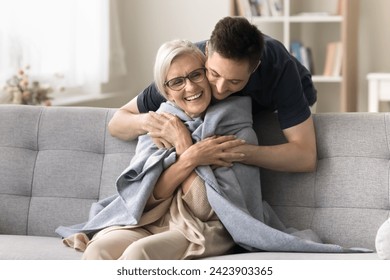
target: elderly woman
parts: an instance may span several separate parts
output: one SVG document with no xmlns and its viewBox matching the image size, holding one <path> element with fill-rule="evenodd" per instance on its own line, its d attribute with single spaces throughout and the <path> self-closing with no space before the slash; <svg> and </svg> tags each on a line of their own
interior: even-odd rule
<svg viewBox="0 0 390 280">
<path fill-rule="evenodd" d="M 163 167 L 158 171 L 146 168 L 147 163 L 143 164 L 141 173 L 160 173 L 144 205 L 139 207 L 134 204 L 129 205 L 123 208 L 134 208 L 142 209 L 140 218 L 134 222 L 119 220 L 102 224 L 103 229 L 98 230 L 90 241 L 86 234 L 91 232 L 84 230 L 92 227 L 84 225 L 79 232 L 64 239 L 64 243 L 79 250 L 84 250 L 83 259 L 189 259 L 224 254 L 234 246 L 234 242 L 208 202 L 204 182 L 194 171 L 197 166 L 206 165 L 215 165 L 222 166 L 227 164 L 219 161 L 214 149 L 216 143 L 231 140 L 223 144 L 227 148 L 239 145 L 243 142 L 232 136 L 221 137 L 209 137 L 188 147 L 182 146 L 176 147 L 175 152 L 176 156 L 172 163 L 164 163 L 169 167 Z M 164 104 L 165 108 L 161 114 L 182 121 L 189 126 L 198 126 L 201 122 L 211 100 L 211 92 L 204 68 L 205 58 L 203 53 L 191 42 L 183 40 L 174 40 L 161 46 L 156 56 L 155 69 L 155 83 L 168 102 Z M 145 159 L 155 153 L 168 153 L 167 149 L 158 149 L 151 141 L 149 135 L 140 136 L 136 154 L 132 162 L 136 161 L 140 153 Z M 119 188 L 120 196 L 129 197 L 125 192 L 132 186 L 128 179 L 129 170 L 126 170 L 118 180 L 117 184 L 126 186 Z M 108 209 L 118 201 L 111 199 L 107 202 L 100 203 L 101 207 Z M 107 212 L 112 216 L 121 216 L 121 211 L 118 206 L 116 211 Z M 57 232 L 66 238 L 66 231 L 60 227 Z M 94 216 L 92 220 L 104 215 L 102 210 Z M 138 204 L 143 198 L 137 197 Z M 175 113 L 175 116 L 163 112 Z M 148 182 L 148 187 L 153 182 Z"/>
<path fill-rule="evenodd" d="M 164 44 L 158 52 L 155 65 L 155 81 L 158 88 L 168 101 L 160 106 L 159 113 L 187 127 L 190 144 L 178 145 L 169 149 L 159 149 L 150 135 L 140 135 L 135 155 L 129 166 L 119 177 L 116 184 L 118 193 L 93 205 L 88 222 L 78 225 L 57 228 L 57 233 L 64 237 L 65 244 L 84 251 L 83 259 L 190 259 L 225 254 L 237 244 L 250 251 L 262 250 L 267 251 L 340 252 L 354 252 L 360 249 L 346 248 L 332 244 L 323 244 L 316 234 L 310 230 L 298 231 L 294 229 L 286 229 L 267 203 L 262 201 L 259 168 L 237 162 L 233 166 L 219 160 L 226 150 L 243 143 L 241 139 L 245 139 L 245 143 L 257 145 L 257 138 L 252 126 L 251 101 L 249 97 L 233 96 L 209 105 L 211 101 L 211 90 L 205 75 L 203 54 L 190 42 L 177 40 Z M 231 135 L 217 137 L 213 135 Z"/>
</svg>

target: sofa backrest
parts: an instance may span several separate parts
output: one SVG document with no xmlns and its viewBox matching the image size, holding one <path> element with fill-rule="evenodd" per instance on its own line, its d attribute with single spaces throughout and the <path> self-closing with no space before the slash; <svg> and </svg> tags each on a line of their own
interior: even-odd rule
<svg viewBox="0 0 390 280">
<path fill-rule="evenodd" d="M 60 225 L 72 225 L 86 221 L 92 203 L 115 193 L 115 181 L 134 155 L 136 141 L 125 142 L 112 137 L 107 130 L 107 125 L 116 109 L 69 107 L 44 107 L 13 105 L 0 105 L 0 234 L 10 234 L 56 236 L 54 230 Z M 339 244 L 348 247 L 362 247 L 374 249 L 375 234 L 380 225 L 389 217 L 389 201 L 390 115 L 385 113 L 370 114 L 364 113 L 352 113 L 344 114 L 330 113 L 314 115 L 317 137 L 318 163 L 316 172 L 306 173 L 289 173 L 261 170 L 263 197 L 272 207 L 286 226 L 301 229 L 312 228 L 326 242 Z M 256 115 L 254 126 L 261 144 L 270 145 L 286 142 L 274 114 Z"/>
<path fill-rule="evenodd" d="M 290 173 L 261 170 L 263 197 L 272 207 L 286 226 L 301 229 L 311 228 L 327 243 L 333 243 L 348 247 L 361 247 L 375 249 L 375 239 L 378 228 L 389 217 L 390 201 L 389 173 L 390 143 L 390 113 L 324 113 L 313 115 L 316 132 L 318 161 L 316 171 L 311 173 Z M 261 144 L 270 145 L 286 142 L 274 114 L 270 115 L 259 115 L 255 117 L 255 127 Z"/>
<path fill-rule="evenodd" d="M 134 153 L 136 141 L 127 143 L 116 139 L 110 136 L 107 127 L 108 122 L 114 113 L 114 109 L 70 107 L 44 107 L 13 105 L 0 105 L 0 234 L 38 235 L 49 236 L 56 236 L 54 230 L 60 225 L 70 225 L 87 220 L 91 204 L 101 198 L 109 196 L 115 192 L 115 180 L 129 163 Z"/>
</svg>

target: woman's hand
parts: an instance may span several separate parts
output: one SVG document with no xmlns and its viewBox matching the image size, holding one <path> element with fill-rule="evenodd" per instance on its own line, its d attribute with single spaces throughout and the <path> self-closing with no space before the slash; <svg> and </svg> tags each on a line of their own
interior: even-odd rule
<svg viewBox="0 0 390 280">
<path fill-rule="evenodd" d="M 167 113 L 162 113 L 148 112 L 148 119 L 145 123 L 144 129 L 147 131 L 149 136 L 152 137 L 154 143 L 160 148 L 168 148 L 175 147 L 177 152 L 179 155 L 192 144 L 192 141 L 190 133 L 187 128 L 181 120 L 177 117 L 171 114 Z"/>
<path fill-rule="evenodd" d="M 233 162 L 237 162 L 242 161 L 245 155 L 241 153 L 226 151 L 245 144 L 245 140 L 237 139 L 235 136 L 231 135 L 229 136 L 215 136 L 209 137 L 199 142 L 194 144 L 185 151 L 182 155 L 182 159 L 188 160 L 195 167 L 204 165 L 208 165 L 216 167 L 231 167 Z"/>
<path fill-rule="evenodd" d="M 202 165 L 208 165 L 218 167 L 231 167 L 233 161 L 241 161 L 244 156 L 242 153 L 230 152 L 225 151 L 245 144 L 245 141 L 237 139 L 235 136 L 212 136 L 201 141 L 189 147 L 178 157 L 177 161 L 165 170 L 161 175 L 155 186 L 154 191 L 155 197 L 159 199 L 168 197 L 173 194 L 177 187 L 181 186 L 183 183 L 188 184 L 197 176 L 194 172 L 195 168 Z M 183 186 L 184 194 L 188 191 L 189 186 Z"/>
</svg>

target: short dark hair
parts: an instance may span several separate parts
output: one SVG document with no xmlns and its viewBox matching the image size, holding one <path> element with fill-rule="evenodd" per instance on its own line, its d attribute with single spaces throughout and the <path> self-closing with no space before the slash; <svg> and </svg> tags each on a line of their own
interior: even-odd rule
<svg viewBox="0 0 390 280">
<path fill-rule="evenodd" d="M 208 51 L 210 55 L 214 52 L 216 52 L 225 58 L 236 60 L 248 60 L 252 68 L 254 69 L 260 61 L 264 48 L 264 40 L 263 35 L 257 27 L 249 22 L 245 17 L 225 17 L 218 22 L 212 32 L 208 45 Z"/>
</svg>

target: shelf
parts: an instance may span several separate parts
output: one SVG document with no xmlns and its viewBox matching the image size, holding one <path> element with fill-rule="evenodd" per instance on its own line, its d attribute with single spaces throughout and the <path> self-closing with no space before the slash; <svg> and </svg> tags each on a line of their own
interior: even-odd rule
<svg viewBox="0 0 390 280">
<path fill-rule="evenodd" d="M 286 21 L 287 17 L 281 16 L 253 16 L 250 18 L 253 24 L 260 23 L 266 23 L 270 22 L 275 23 L 282 23 Z"/>
<path fill-rule="evenodd" d="M 329 22 L 341 23 L 344 17 L 340 16 L 325 16 L 305 15 L 299 16 L 301 15 L 295 15 L 297 16 L 292 16 L 288 17 L 284 16 L 252 16 L 251 19 L 252 23 L 281 23 L 285 22 L 298 23 L 331 23 Z"/>
<path fill-rule="evenodd" d="M 342 16 L 319 16 L 311 15 L 313 16 L 307 15 L 301 16 L 297 15 L 299 16 L 290 16 L 288 19 L 289 22 L 299 23 L 302 22 L 308 23 L 307 22 L 319 23 L 324 22 L 322 23 L 337 22 L 342 22 L 343 18 Z"/>
<path fill-rule="evenodd" d="M 343 79 L 341 76 L 329 76 L 317 75 L 313 75 L 312 78 L 313 82 L 333 83 L 341 83 Z"/>
<path fill-rule="evenodd" d="M 278 0 L 279 5 L 278 13 L 269 8 L 273 1 L 269 0 L 268 5 L 264 4 L 267 0 L 255 2 L 259 5 L 256 10 L 250 5 L 243 6 L 253 8 L 243 13 L 242 6 L 237 9 L 243 0 L 231 0 L 233 16 L 241 16 L 250 14 L 255 15 L 247 17 L 253 24 L 257 25 L 262 32 L 282 42 L 286 49 L 298 56 L 304 57 L 308 52 L 313 61 L 305 64 L 309 68 L 313 65 L 313 73 L 320 74 L 311 76 L 314 83 L 322 89 L 318 96 L 323 95 L 323 99 L 329 98 L 329 94 L 339 90 L 339 100 L 325 101 L 333 106 L 332 111 L 338 106 L 340 112 L 353 112 L 357 110 L 357 60 L 358 12 L 359 1 L 353 0 Z M 330 64 L 334 64 L 330 73 L 341 74 L 337 76 L 326 76 L 322 75 Z M 341 49 L 337 47 L 337 52 L 329 52 L 329 46 L 341 42 Z M 328 59 L 328 55 L 336 59 Z M 320 109 L 321 96 L 318 105 Z M 262 10 L 264 15 L 260 16 Z"/>
</svg>

